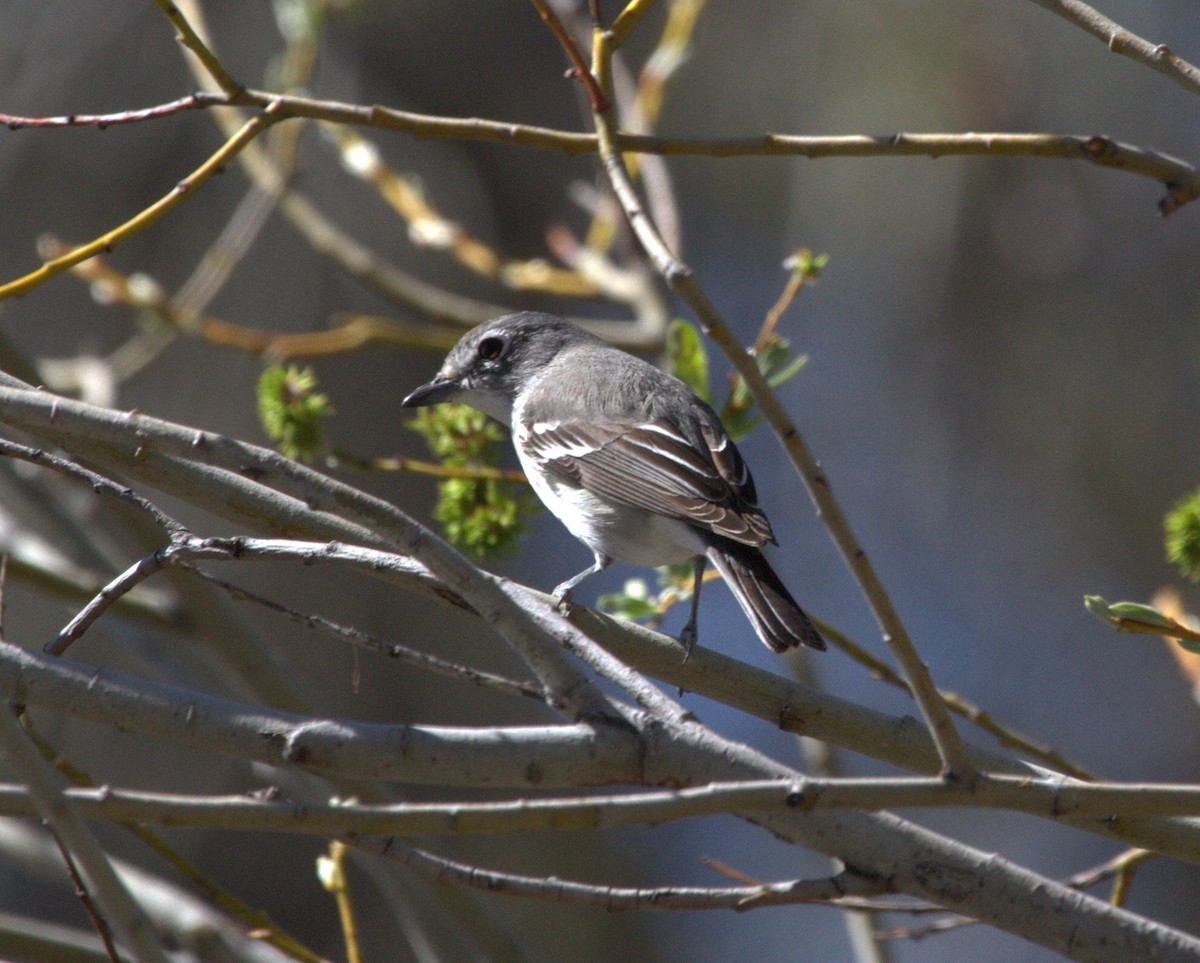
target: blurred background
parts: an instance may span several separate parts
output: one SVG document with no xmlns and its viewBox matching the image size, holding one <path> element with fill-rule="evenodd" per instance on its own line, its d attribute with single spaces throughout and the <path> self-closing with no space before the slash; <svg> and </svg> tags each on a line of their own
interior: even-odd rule
<svg viewBox="0 0 1200 963">
<path fill-rule="evenodd" d="M 1085 613 L 1083 594 L 1143 601 L 1178 578 L 1163 558 L 1161 515 L 1199 482 L 1200 206 L 1159 219 L 1161 184 L 1085 163 L 1040 159 L 668 159 L 679 207 L 683 254 L 738 335 L 749 342 L 787 279 L 780 263 L 799 245 L 830 255 L 829 268 L 789 311 L 783 330 L 810 362 L 781 392 L 939 682 L 1101 774 L 1130 780 L 1200 779 L 1200 714 L 1164 646 L 1150 637 L 1118 635 Z M 1030 3 L 746 1 L 704 8 L 688 60 L 669 83 L 658 131 L 679 136 L 996 131 L 1102 134 L 1194 161 L 1200 154 L 1197 97 Z M 309 87 L 316 97 L 586 131 L 589 125 L 560 48 L 526 2 L 361 2 L 327 14 Z M 508 937 L 515 958 L 595 960 L 849 959 L 838 913 L 817 907 L 688 914 L 616 914 L 411 884 L 411 919 L 359 880 L 370 959 L 484 958 Z M 100 235 L 163 195 L 223 142 L 203 112 L 110 129 L 0 131 L 0 281 L 32 271 L 40 235 L 78 243 Z M 142 1 L 8 0 L 0 6 L 0 111 L 29 116 L 124 110 L 168 101 L 196 89 L 161 13 Z M 387 162 L 418 181 L 431 204 L 510 258 L 548 257 L 547 232 L 561 227 L 581 237 L 590 219 L 581 203 L 599 184 L 594 157 L 367 131 Z M 723 885 L 698 859 L 709 855 L 763 880 L 822 874 L 826 865 L 729 818 L 589 838 L 551 835 L 437 845 L 482 866 L 628 885 Z M 229 625 L 263 640 L 297 666 L 298 684 L 319 711 L 362 719 L 472 724 L 546 717 L 380 661 L 354 656 L 283 621 L 228 605 Z M 229 322 L 280 332 L 317 332 L 348 311 L 427 322 L 350 277 L 274 214 L 206 311 Z M 90 398 L 263 443 L 253 405 L 261 357 L 181 336 L 124 379 L 91 364 Z M 416 244 L 371 187 L 345 174 L 328 142 L 307 126 L 293 183 L 332 221 L 388 261 L 446 290 L 505 305 L 613 319 L 627 310 L 507 290 Z M 776 565 L 809 610 L 884 656 L 878 631 L 774 439 L 761 430 L 742 445 L 782 545 Z M 243 582 L 383 635 L 496 669 L 514 667 L 497 640 L 470 622 L 376 584 L 314 570 L 229 572 Z M 311 870 L 321 842 L 179 832 L 170 838 L 211 872 L 333 959 L 342 953 L 334 906 Z M 440 351 L 376 346 L 312 362 L 336 410 L 330 441 L 361 456 L 426 455 L 397 404 L 439 366 Z M 0 307 L 0 331 L 28 361 L 110 358 L 138 330 L 136 311 L 97 303 L 80 280 L 66 275 Z M 103 783 L 200 792 L 242 791 L 279 778 L 221 759 L 181 759 L 178 750 L 47 716 L 44 734 Z M 184 283 L 247 195 L 247 179 L 235 165 L 162 222 L 123 244 L 106 263 L 152 276 L 170 293 Z M 915 814 L 920 822 L 1059 878 L 1113 856 L 1112 844 L 1024 817 L 968 811 Z M 233 672 L 171 638 L 113 620 L 81 641 L 72 656 L 246 698 Z M 302 15 L 300 4 L 207 3 L 215 48 L 242 82 L 265 85 L 284 45 L 276 18 Z M 139 557 L 104 506 L 95 509 L 108 534 L 90 557 L 9 486 L 6 538 L 36 533 L 76 562 L 113 574 Z M 1200 927 L 1200 888 L 1194 867 L 1161 860 L 1140 870 L 1128 905 L 1184 930 Z M 517 554 L 492 566 L 545 589 L 587 564 L 587 553 L 551 518 L 539 517 Z M 897 960 L 1039 961 L 1051 955 L 992 930 L 974 927 L 891 947 Z M 1107 0 L 1102 11 L 1141 36 L 1198 60 L 1195 4 L 1174 0 Z M 706 592 L 701 642 L 785 675 L 789 667 L 758 645 L 726 591 Z M 69 890 L 16 865 L 0 875 L 1 906 L 87 926 Z M 8 639 L 39 648 L 72 611 L 17 580 L 6 593 Z M 891 713 L 914 712 L 911 704 L 835 651 L 811 663 L 830 692 Z M 803 762 L 795 739 L 689 696 L 705 721 L 788 762 Z M 418 476 L 343 475 L 426 519 L 434 490 Z M 625 51 L 635 74 L 662 29 L 661 3 Z M 618 565 L 582 590 L 582 602 L 644 572 Z M 136 843 L 109 832 L 114 851 L 163 873 Z M 849 772 L 886 772 L 881 765 L 846 755 Z M 477 913 L 493 943 L 462 922 Z M 210 519 L 195 522 L 207 534 L 231 529 Z M 1200 606 L 1195 588 L 1180 585 L 1189 608 Z M 419 932 L 441 956 L 421 956 Z"/>
</svg>

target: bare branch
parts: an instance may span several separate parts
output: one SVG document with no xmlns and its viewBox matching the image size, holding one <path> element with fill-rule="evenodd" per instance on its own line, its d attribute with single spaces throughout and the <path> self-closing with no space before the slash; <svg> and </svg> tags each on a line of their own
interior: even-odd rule
<svg viewBox="0 0 1200 963">
<path fill-rule="evenodd" d="M 1104 42 L 1111 52 L 1130 58 L 1163 74 L 1193 93 L 1200 93 L 1200 69 L 1177 56 L 1164 44 L 1154 44 L 1134 34 L 1080 0 L 1032 0 L 1038 5 L 1069 21 Z"/>
<path fill-rule="evenodd" d="M 348 844 L 395 861 L 439 881 L 450 881 L 490 891 L 571 904 L 601 907 L 609 911 L 734 909 L 740 911 L 771 906 L 817 903 L 837 904 L 838 899 L 848 896 L 876 895 L 888 891 L 883 881 L 846 872 L 828 879 L 791 881 L 744 887 L 714 888 L 687 887 L 629 888 L 590 884 L 553 877 L 537 877 L 500 872 L 449 859 L 393 840 L 350 840 Z"/>
</svg>

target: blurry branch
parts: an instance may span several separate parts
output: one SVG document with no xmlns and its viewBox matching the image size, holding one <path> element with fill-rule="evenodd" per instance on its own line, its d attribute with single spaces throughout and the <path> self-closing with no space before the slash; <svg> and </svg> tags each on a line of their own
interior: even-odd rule
<svg viewBox="0 0 1200 963">
<path fill-rule="evenodd" d="M 345 126 L 327 125 L 323 128 L 337 145 L 344 169 L 373 186 L 389 206 L 407 222 L 409 237 L 416 246 L 448 251 L 458 262 L 475 273 L 498 282 L 514 290 L 531 290 L 553 295 L 584 298 L 596 296 L 599 292 L 595 284 L 578 271 L 556 268 L 542 260 L 519 261 L 505 258 L 471 234 L 460 225 L 447 219 L 432 206 L 415 183 L 390 169 L 383 161 L 376 146 Z"/>
<path fill-rule="evenodd" d="M 1031 0 L 1036 4 L 1058 15 L 1103 41 L 1111 52 L 1130 58 L 1163 74 L 1193 93 L 1200 93 L 1200 69 L 1174 54 L 1165 44 L 1154 44 L 1131 32 L 1079 0 Z"/>
<path fill-rule="evenodd" d="M 11 960 L 32 961 L 52 960 L 56 963 L 112 963 L 113 958 L 99 938 L 82 930 L 25 916 L 0 911 L 0 958 Z"/>
<path fill-rule="evenodd" d="M 126 275 L 110 267 L 102 256 L 98 255 L 71 268 L 71 273 L 89 285 L 94 299 L 103 304 L 118 304 L 137 310 L 149 311 L 163 324 L 180 333 L 197 337 L 216 347 L 233 349 L 283 360 L 351 352 L 373 344 L 412 346 L 444 351 L 453 345 L 457 337 L 420 324 L 364 315 L 341 315 L 331 330 L 299 333 L 283 333 L 237 324 L 197 312 L 186 306 L 184 296 L 171 296 L 154 277 L 141 273 Z M 45 236 L 39 241 L 39 250 L 46 256 L 57 259 L 74 249 L 55 238 Z M 116 374 L 119 381 L 124 373 L 119 365 Z"/>
<path fill-rule="evenodd" d="M 346 860 L 347 848 L 345 843 L 336 840 L 330 843 L 328 855 L 317 859 L 317 873 L 322 886 L 334 897 L 342 930 L 348 963 L 362 963 L 362 956 L 359 942 L 358 929 L 346 873 Z"/>
<path fill-rule="evenodd" d="M 398 304 L 435 319 L 466 328 L 509 311 L 506 306 L 473 299 L 442 289 L 394 266 L 335 225 L 309 198 L 294 190 L 284 190 L 283 179 L 276 163 L 254 144 L 240 156 L 240 163 L 251 181 L 266 194 L 281 196 L 280 211 L 316 252 L 328 258 L 350 276 Z M 637 288 L 624 298 L 637 311 L 636 323 L 580 319 L 583 326 L 618 345 L 635 350 L 658 349 L 661 345 L 664 322 L 655 310 L 657 299 Z M 206 90 L 197 97 L 212 97 L 214 105 L 262 107 L 244 99 L 244 91 L 233 100 L 225 93 L 214 90 L 211 76 L 193 59 L 188 63 L 198 83 Z M 213 111 L 213 120 L 228 138 L 241 120 L 242 112 L 223 109 Z M 197 3 L 180 1 L 201 38 L 205 35 L 201 8 Z"/>
<path fill-rule="evenodd" d="M 97 925 L 109 926 L 126 951 L 139 963 L 168 963 L 168 958 L 152 932 L 149 921 L 113 869 L 101 847 L 58 784 L 57 777 L 30 742 L 9 705 L 0 707 L 0 752 L 13 772 L 22 782 L 39 816 L 43 818 L 69 859 L 78 866 L 91 889 L 89 894 L 104 916 Z"/>
<path fill-rule="evenodd" d="M 365 459 L 358 458 L 349 453 L 340 450 L 329 453 L 326 460 L 330 467 L 380 471 L 395 471 L 425 475 L 437 478 L 461 478 L 502 481 L 523 484 L 527 483 L 527 478 L 521 470 L 493 468 L 486 466 L 449 466 L 439 462 L 430 462 L 404 457 L 384 457 Z"/>
<path fill-rule="evenodd" d="M 906 630 L 861 546 L 857 542 L 823 472 L 809 451 L 797 429 L 750 354 L 738 343 L 688 267 L 668 248 L 642 206 L 627 171 L 615 138 L 614 119 L 606 112 L 595 113 L 595 124 L 604 168 L 632 228 L 655 265 L 673 291 L 689 305 L 707 335 L 715 341 L 745 381 L 765 417 L 803 479 L 818 512 L 862 590 L 883 631 L 885 640 L 901 665 L 937 747 L 944 776 L 968 784 L 975 776 L 974 766 L 925 665 L 919 657 Z M 595 45 L 596 69 L 603 81 L 608 75 L 608 61 L 611 55 L 601 36 Z"/>
<path fill-rule="evenodd" d="M 847 896 L 875 895 L 889 891 L 883 880 L 846 871 L 829 879 L 801 880 L 734 888 L 666 887 L 647 889 L 591 884 L 551 877 L 534 877 L 496 871 L 449 859 L 391 840 L 354 840 L 349 844 L 395 861 L 438 881 L 448 881 L 508 894 L 569 904 L 601 907 L 609 911 L 734 909 L 740 911 L 763 907 L 809 903 L 829 903 L 837 906 L 837 901 Z"/>
</svg>

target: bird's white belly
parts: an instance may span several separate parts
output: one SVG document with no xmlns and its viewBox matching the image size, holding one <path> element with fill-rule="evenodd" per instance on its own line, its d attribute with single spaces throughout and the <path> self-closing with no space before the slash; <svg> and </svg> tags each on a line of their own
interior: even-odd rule
<svg viewBox="0 0 1200 963">
<path fill-rule="evenodd" d="M 585 490 L 546 479 L 522 457 L 518 447 L 518 456 L 534 490 L 546 507 L 578 538 L 594 550 L 612 558 L 643 566 L 657 566 L 682 562 L 704 552 L 706 547 L 699 534 L 687 523 L 631 506 L 614 503 Z"/>
</svg>

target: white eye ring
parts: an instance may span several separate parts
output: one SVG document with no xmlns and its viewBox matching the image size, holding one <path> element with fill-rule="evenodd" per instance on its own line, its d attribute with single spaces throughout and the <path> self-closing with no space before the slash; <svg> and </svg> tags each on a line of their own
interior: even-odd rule
<svg viewBox="0 0 1200 963">
<path fill-rule="evenodd" d="M 478 356 L 484 360 L 490 361 L 495 360 L 503 353 L 504 347 L 504 342 L 501 338 L 495 337 L 483 338 L 478 347 Z"/>
</svg>

